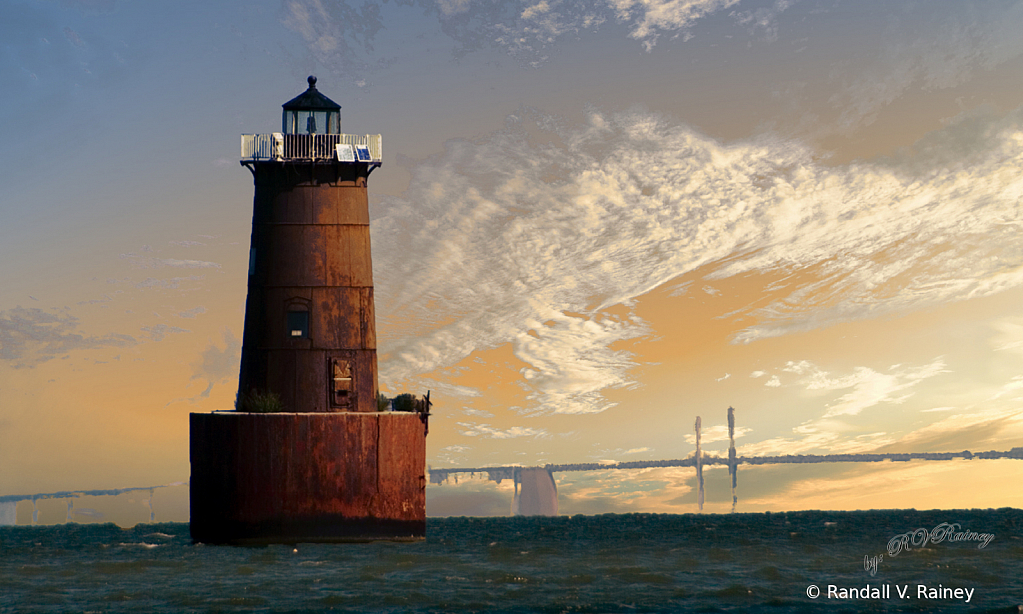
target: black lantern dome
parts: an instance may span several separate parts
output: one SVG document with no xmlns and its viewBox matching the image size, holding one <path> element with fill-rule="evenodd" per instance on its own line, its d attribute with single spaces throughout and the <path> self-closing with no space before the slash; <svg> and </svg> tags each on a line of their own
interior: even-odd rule
<svg viewBox="0 0 1023 614">
<path fill-rule="evenodd" d="M 307 80 L 309 85 L 308 89 L 300 95 L 282 105 L 283 110 L 282 121 L 282 131 L 286 134 L 340 134 L 340 112 L 341 106 L 319 92 L 316 88 L 316 77 L 310 75 Z"/>
</svg>

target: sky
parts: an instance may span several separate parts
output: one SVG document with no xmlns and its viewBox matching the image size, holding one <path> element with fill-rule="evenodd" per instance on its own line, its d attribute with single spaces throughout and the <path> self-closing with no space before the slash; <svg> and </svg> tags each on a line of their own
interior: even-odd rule
<svg viewBox="0 0 1023 614">
<path fill-rule="evenodd" d="M 239 134 L 279 131 L 280 105 L 305 90 L 307 75 L 317 75 L 319 90 L 342 105 L 342 132 L 383 135 L 384 164 L 369 179 L 380 385 L 387 394 L 432 392 L 433 405 L 426 464 L 444 468 L 686 458 L 694 452 L 696 416 L 703 418 L 703 450 L 727 453 L 726 409 L 735 407 L 739 455 L 1007 450 L 1023 444 L 1023 54 L 1023 2 L 832 0 L 394 0 L 380 3 L 315 0 L 192 2 L 54 0 L 0 3 L 0 170 L 0 495 L 172 484 L 188 479 L 188 413 L 233 408 L 238 375 L 253 190 L 251 174 L 239 165 Z M 738 510 L 1023 507 L 1023 463 L 1013 460 L 739 467 Z M 692 469 L 557 473 L 561 513 L 698 511 Z M 502 515 L 510 511 L 513 485 L 471 478 L 428 487 L 429 515 Z M 156 519 L 187 521 L 187 489 L 177 486 L 155 496 Z M 706 471 L 707 512 L 727 512 L 732 504 L 725 468 Z M 114 521 L 150 515 L 147 496 L 81 516 Z"/>
</svg>

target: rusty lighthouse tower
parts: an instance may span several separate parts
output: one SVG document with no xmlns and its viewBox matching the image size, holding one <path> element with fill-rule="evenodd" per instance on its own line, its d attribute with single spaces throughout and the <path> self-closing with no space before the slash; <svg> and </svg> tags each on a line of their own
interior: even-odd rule
<svg viewBox="0 0 1023 614">
<path fill-rule="evenodd" d="M 382 539 L 422 539 L 425 535 L 425 443 L 429 400 L 417 402 L 414 411 L 392 411 L 378 403 L 376 340 L 367 184 L 370 173 L 382 164 L 381 135 L 342 134 L 340 106 L 317 90 L 315 77 L 308 77 L 308 90 L 283 105 L 282 133 L 242 135 L 240 163 L 252 172 L 255 186 L 246 306 L 238 396 L 235 411 L 190 414 L 191 531 L 194 541 L 234 544 Z"/>
</svg>

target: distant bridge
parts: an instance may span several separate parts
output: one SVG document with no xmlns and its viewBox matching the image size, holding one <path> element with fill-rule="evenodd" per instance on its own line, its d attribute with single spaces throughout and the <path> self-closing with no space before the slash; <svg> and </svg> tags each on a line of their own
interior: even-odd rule
<svg viewBox="0 0 1023 614">
<path fill-rule="evenodd" d="M 155 521 L 155 513 L 153 509 L 152 499 L 156 489 L 185 485 L 189 483 L 185 481 L 155 486 L 121 488 L 117 489 L 65 491 L 27 495 L 12 495 L 0 496 L 0 525 L 16 525 L 16 507 L 18 502 L 29 500 L 33 502 L 32 524 L 38 524 L 38 512 L 37 501 L 48 499 L 66 499 L 68 506 L 66 522 L 74 522 L 74 512 L 73 499 L 84 496 L 114 496 L 129 492 L 142 491 L 149 491 L 148 501 L 150 512 L 150 522 Z"/>
<path fill-rule="evenodd" d="M 995 459 L 1011 458 L 1023 460 L 1023 447 L 1017 447 L 1007 451 L 992 451 L 973 453 L 969 451 L 942 453 L 890 453 L 866 454 L 798 455 L 736 457 L 735 463 L 752 465 L 818 463 L 829 462 L 882 462 L 886 461 L 901 462 L 913 460 Z M 696 457 L 690 457 L 685 459 L 605 463 L 549 464 L 540 467 L 512 466 L 494 466 L 471 468 L 429 468 L 430 484 L 442 484 L 455 474 L 487 474 L 489 480 L 499 483 L 505 479 L 514 479 L 515 471 L 540 468 L 552 473 L 561 472 L 636 469 L 671 467 L 696 467 Z M 730 465 L 729 458 L 702 454 L 702 465 Z"/>
<path fill-rule="evenodd" d="M 702 511 L 704 499 L 704 486 L 702 467 L 708 465 L 728 465 L 732 485 L 733 513 L 736 506 L 737 469 L 740 464 L 754 465 L 850 462 L 904 462 L 914 460 L 945 461 L 959 459 L 1023 459 L 1023 447 L 1015 447 L 1007 451 L 991 451 L 974 453 L 969 451 L 936 453 L 887 453 L 759 456 L 736 456 L 734 444 L 734 410 L 728 407 L 728 418 L 730 446 L 727 457 L 709 455 L 700 451 L 701 418 L 696 419 L 696 449 L 694 455 L 685 459 L 607 463 L 550 464 L 538 467 L 511 466 L 429 469 L 429 482 L 440 485 L 456 474 L 487 475 L 488 480 L 500 483 L 506 479 L 513 480 L 515 486 L 512 513 L 518 515 L 558 515 L 556 486 L 552 477 L 555 472 L 620 470 L 671 467 L 695 467 L 698 484 L 698 506 Z"/>
</svg>

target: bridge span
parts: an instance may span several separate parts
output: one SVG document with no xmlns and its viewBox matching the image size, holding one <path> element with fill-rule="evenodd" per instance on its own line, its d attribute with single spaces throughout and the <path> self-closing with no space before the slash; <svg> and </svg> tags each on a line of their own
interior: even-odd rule
<svg viewBox="0 0 1023 614">
<path fill-rule="evenodd" d="M 1023 447 L 1015 447 L 1007 451 L 972 452 L 968 450 L 957 452 L 927 452 L 756 456 L 737 456 L 734 444 L 734 409 L 729 407 L 728 420 L 730 445 L 727 456 L 710 455 L 700 450 L 701 418 L 696 419 L 696 449 L 692 455 L 684 459 L 601 463 L 550 464 L 534 467 L 513 465 L 503 466 L 428 469 L 430 484 L 443 484 L 453 476 L 456 482 L 458 474 L 482 475 L 499 484 L 504 480 L 513 480 L 515 487 L 512 508 L 513 515 L 558 515 L 556 483 L 553 478 L 554 473 L 576 471 L 598 471 L 640 469 L 670 467 L 694 467 L 698 484 L 698 507 L 702 511 L 704 499 L 703 465 L 728 465 L 732 489 L 732 511 L 735 512 L 738 465 L 796 464 L 848 462 L 906 462 L 915 460 L 942 461 L 961 459 L 1023 459 Z"/>
<path fill-rule="evenodd" d="M 187 481 L 154 486 L 132 487 L 112 489 L 64 491 L 49 493 L 40 493 L 28 495 L 8 495 L 0 496 L 0 526 L 8 525 L 12 526 L 16 524 L 16 506 L 19 501 L 29 500 L 33 502 L 32 524 L 38 524 L 38 501 L 48 499 L 63 499 L 67 501 L 67 523 L 74 522 L 74 499 L 85 496 L 114 496 L 130 492 L 143 491 L 148 491 L 148 502 L 150 514 L 150 522 L 155 522 L 155 513 L 153 507 L 153 496 L 157 489 L 175 486 L 188 485 Z"/>
<path fill-rule="evenodd" d="M 514 480 L 515 486 L 514 515 L 557 515 L 556 488 L 552 474 L 561 472 L 621 470 L 672 467 L 697 467 L 697 458 L 693 456 L 684 459 L 606 463 L 551 464 L 537 467 L 511 466 L 429 469 L 429 480 L 431 484 L 443 484 L 450 478 L 459 474 L 486 475 L 489 480 L 500 484 L 503 480 Z M 914 460 L 941 461 L 960 459 L 1014 459 L 1023 460 L 1023 447 L 1015 447 L 1008 451 L 921 453 L 835 454 L 827 455 L 795 455 L 736 457 L 732 460 L 726 457 L 701 454 L 700 465 L 728 465 L 730 472 L 735 477 L 738 465 L 795 464 L 846 462 L 905 462 Z M 703 494 L 702 474 L 698 474 L 700 495 Z M 537 512 L 541 505 L 547 513 Z M 701 510 L 703 496 L 699 496 Z M 546 481 L 539 473 L 547 475 Z M 550 502 L 553 494 L 554 504 Z"/>
</svg>

